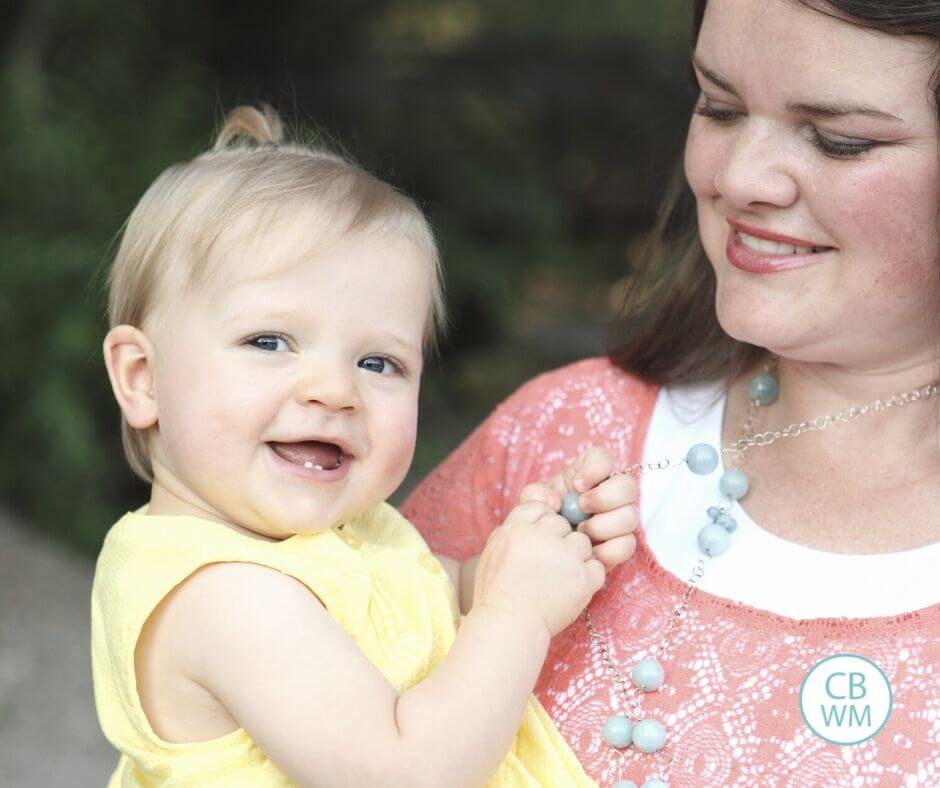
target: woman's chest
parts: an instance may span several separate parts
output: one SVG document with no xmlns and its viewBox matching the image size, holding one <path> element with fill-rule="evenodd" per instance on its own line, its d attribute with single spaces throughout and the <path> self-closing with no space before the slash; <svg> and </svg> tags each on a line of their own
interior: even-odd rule
<svg viewBox="0 0 940 788">
<path fill-rule="evenodd" d="M 924 480 L 904 485 L 884 486 L 876 477 L 846 480 L 832 474 L 822 477 L 779 473 L 770 468 L 760 468 L 750 474 L 753 484 L 741 503 L 750 518 L 772 534 L 810 548 L 836 553 L 873 554 L 905 551 L 940 542 L 940 519 L 935 515 L 940 508 L 940 485 L 934 480 Z"/>
<path fill-rule="evenodd" d="M 940 710 L 940 685 L 928 680 L 940 655 L 940 611 L 928 611 L 933 625 L 925 624 L 924 617 L 877 623 L 799 622 L 703 596 L 694 598 L 660 659 L 667 677 L 661 690 L 638 694 L 642 718 L 660 721 L 668 734 L 662 757 L 628 748 L 613 761 L 623 761 L 623 777 L 639 784 L 671 759 L 667 778 L 672 787 L 710 785 L 846 785 L 846 774 L 856 775 L 858 785 L 903 784 L 925 769 L 940 769 L 940 755 L 935 748 L 935 716 Z M 614 667 L 628 678 L 633 665 L 662 639 L 682 587 L 670 588 L 639 570 L 615 593 L 604 593 L 592 607 L 593 620 L 610 658 L 580 621 L 556 639 L 535 692 L 588 771 L 602 786 L 620 778 L 610 770 L 613 752 L 601 736 L 605 720 L 629 707 L 613 678 Z M 889 679 L 895 704 L 885 727 L 871 741 L 849 748 L 829 743 L 811 733 L 800 710 L 800 689 L 809 669 L 825 658 L 844 652 L 860 654 L 878 664 Z"/>
</svg>

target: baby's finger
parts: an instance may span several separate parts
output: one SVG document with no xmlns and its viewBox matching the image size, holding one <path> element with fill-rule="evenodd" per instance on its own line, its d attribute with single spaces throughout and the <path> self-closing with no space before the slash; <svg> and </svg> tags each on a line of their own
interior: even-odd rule
<svg viewBox="0 0 940 788">
<path fill-rule="evenodd" d="M 585 564 L 589 577 L 590 586 L 594 594 L 602 588 L 606 579 L 606 568 L 603 563 L 595 559 L 590 559 Z"/>
<path fill-rule="evenodd" d="M 608 571 L 630 558 L 635 551 L 636 541 L 634 534 L 628 534 L 594 546 L 594 557 L 602 563 Z"/>
<path fill-rule="evenodd" d="M 566 544 L 572 545 L 579 559 L 585 561 L 591 559 L 593 550 L 591 540 L 585 534 L 569 530 L 569 532 L 565 537 Z"/>
<path fill-rule="evenodd" d="M 618 508 L 612 511 L 594 515 L 580 524 L 577 530 L 587 534 L 594 543 L 600 543 L 626 535 L 634 531 L 638 524 L 638 512 L 635 504 Z"/>
<path fill-rule="evenodd" d="M 536 500 L 530 500 L 519 504 L 512 510 L 511 515 L 527 522 L 535 523 L 541 518 L 547 515 L 554 515 L 555 513 L 546 503 Z"/>
<path fill-rule="evenodd" d="M 590 450 L 588 449 L 583 452 L 564 468 L 561 475 L 561 481 L 566 493 L 567 491 L 575 490 L 574 483 L 574 478 L 579 472 Z"/>
<path fill-rule="evenodd" d="M 566 519 L 554 512 L 546 512 L 543 516 L 538 519 L 537 523 L 540 528 L 543 528 L 554 535 L 564 537 L 573 533 L 570 525 Z"/>
<path fill-rule="evenodd" d="M 555 511 L 559 511 L 561 504 L 561 496 L 547 484 L 541 483 L 532 483 L 523 488 L 519 496 L 519 504 L 531 501 L 535 501 L 543 503 L 551 508 Z"/>
<path fill-rule="evenodd" d="M 593 488 L 581 494 L 579 498 L 579 506 L 584 513 L 597 513 L 610 511 L 633 503 L 637 496 L 637 489 L 634 480 L 625 475 L 621 474 L 603 480 Z"/>
<path fill-rule="evenodd" d="M 560 500 L 572 489 L 567 485 L 564 471 L 551 478 L 547 483 L 548 485 L 559 497 Z"/>
<path fill-rule="evenodd" d="M 592 447 L 583 453 L 579 459 L 566 470 L 565 475 L 570 488 L 579 492 L 587 491 L 609 477 L 614 469 L 615 459 L 613 453 L 603 447 Z M 570 479 L 568 477 L 570 469 Z"/>
</svg>

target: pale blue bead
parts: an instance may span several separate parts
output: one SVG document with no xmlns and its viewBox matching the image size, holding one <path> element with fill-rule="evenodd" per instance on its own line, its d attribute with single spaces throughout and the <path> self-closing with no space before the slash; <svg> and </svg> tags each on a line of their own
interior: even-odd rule
<svg viewBox="0 0 940 788">
<path fill-rule="evenodd" d="M 615 715 L 608 718 L 604 725 L 603 734 L 605 741 L 613 747 L 619 749 L 629 746 L 633 738 L 634 724 L 630 719 L 623 715 Z"/>
<path fill-rule="evenodd" d="M 686 456 L 687 463 L 691 471 L 699 475 L 706 475 L 714 471 L 718 464 L 718 454 L 715 448 L 708 444 L 703 443 L 692 446 L 689 450 Z"/>
<path fill-rule="evenodd" d="M 580 509 L 578 502 L 580 494 L 576 492 L 567 492 L 563 499 L 561 511 L 562 516 L 574 527 L 590 517 Z"/>
<path fill-rule="evenodd" d="M 759 405 L 764 406 L 770 405 L 776 401 L 779 395 L 779 384 L 777 378 L 773 375 L 769 373 L 761 373 L 750 379 L 747 387 L 750 398 L 758 401 Z"/>
<path fill-rule="evenodd" d="M 662 686 L 664 679 L 664 670 L 661 664 L 655 659 L 648 658 L 639 661 L 633 669 L 631 673 L 631 677 L 635 685 L 645 691 L 653 691 L 657 690 Z"/>
<path fill-rule="evenodd" d="M 652 778 L 645 781 L 640 788 L 668 788 L 668 783 L 654 778 Z"/>
<path fill-rule="evenodd" d="M 736 500 L 740 499 L 747 493 L 749 486 L 749 482 L 747 477 L 743 472 L 738 469 L 731 469 L 722 474 L 719 482 L 719 486 L 722 494 L 730 497 Z"/>
<path fill-rule="evenodd" d="M 716 522 L 722 514 L 722 510 L 715 506 L 712 506 L 707 509 L 707 514 L 710 519 Z"/>
<path fill-rule="evenodd" d="M 716 524 L 710 524 L 705 526 L 699 531 L 698 538 L 698 543 L 700 550 L 710 556 L 715 557 L 720 555 L 727 551 L 730 546 L 730 535 L 724 528 Z"/>
<path fill-rule="evenodd" d="M 663 747 L 666 737 L 666 732 L 664 726 L 656 720 L 646 719 L 637 723 L 633 731 L 633 743 L 635 748 L 643 752 L 650 753 L 657 752 Z"/>
<path fill-rule="evenodd" d="M 734 518 L 727 514 L 721 514 L 716 521 L 717 524 L 725 529 L 728 533 L 732 533 L 737 529 L 738 525 Z"/>
<path fill-rule="evenodd" d="M 613 784 L 612 788 L 637 788 L 636 783 L 630 780 L 619 780 Z"/>
</svg>

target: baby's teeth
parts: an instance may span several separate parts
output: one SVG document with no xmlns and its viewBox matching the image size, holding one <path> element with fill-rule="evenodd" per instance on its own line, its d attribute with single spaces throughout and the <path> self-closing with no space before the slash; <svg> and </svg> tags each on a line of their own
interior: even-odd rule
<svg viewBox="0 0 940 788">
<path fill-rule="evenodd" d="M 307 461 L 303 463 L 303 467 L 308 469 L 323 470 L 322 466 L 311 461 Z"/>
</svg>

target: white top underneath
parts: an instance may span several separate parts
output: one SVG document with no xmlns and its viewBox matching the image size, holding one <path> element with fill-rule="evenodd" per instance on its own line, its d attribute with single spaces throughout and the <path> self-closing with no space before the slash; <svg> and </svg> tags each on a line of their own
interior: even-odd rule
<svg viewBox="0 0 940 788">
<path fill-rule="evenodd" d="M 791 618 L 845 617 L 860 618 L 894 615 L 921 609 L 940 601 L 940 542 L 907 551 L 878 554 L 843 554 L 817 550 L 779 537 L 758 526 L 737 502 L 730 513 L 738 523 L 729 551 L 709 561 L 698 587 L 710 593 Z M 700 557 L 696 533 L 708 522 L 706 508 L 719 504 L 718 480 L 723 467 L 706 476 L 694 475 L 684 465 L 643 475 L 640 516 L 649 547 L 661 566 L 685 582 Z M 644 446 L 643 463 L 682 458 L 693 444 L 704 443 L 720 447 L 725 398 L 721 385 L 710 384 L 660 389 Z"/>
</svg>

